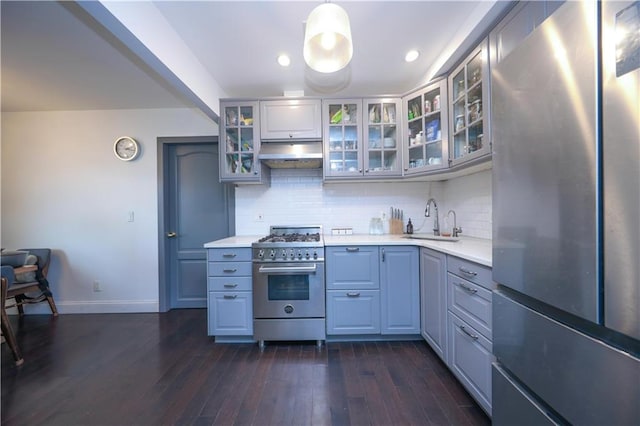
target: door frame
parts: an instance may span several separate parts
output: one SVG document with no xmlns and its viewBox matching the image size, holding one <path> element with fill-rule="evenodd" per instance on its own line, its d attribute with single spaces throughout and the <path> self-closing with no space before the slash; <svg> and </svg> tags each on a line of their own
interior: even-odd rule
<svg viewBox="0 0 640 426">
<path fill-rule="evenodd" d="M 168 187 L 169 183 L 165 179 L 165 173 L 169 168 L 169 148 L 174 145 L 185 144 L 211 143 L 218 144 L 218 136 L 190 136 L 188 137 L 157 137 L 157 143 L 158 195 L 158 261 L 159 293 L 159 312 L 167 312 L 170 308 L 170 290 L 168 277 L 170 265 L 166 261 L 168 240 L 165 236 L 165 233 L 168 228 L 169 212 Z M 227 227 L 229 235 L 235 235 L 235 194 L 234 185 L 224 185 L 225 202 L 229 210 Z"/>
</svg>

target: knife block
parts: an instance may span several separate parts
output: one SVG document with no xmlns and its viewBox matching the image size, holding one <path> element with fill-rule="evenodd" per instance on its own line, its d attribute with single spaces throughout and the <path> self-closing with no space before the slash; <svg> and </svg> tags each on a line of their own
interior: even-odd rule
<svg viewBox="0 0 640 426">
<path fill-rule="evenodd" d="M 403 221 L 399 219 L 390 219 L 389 222 L 389 230 L 390 234 L 402 234 L 404 233 L 403 226 Z"/>
</svg>

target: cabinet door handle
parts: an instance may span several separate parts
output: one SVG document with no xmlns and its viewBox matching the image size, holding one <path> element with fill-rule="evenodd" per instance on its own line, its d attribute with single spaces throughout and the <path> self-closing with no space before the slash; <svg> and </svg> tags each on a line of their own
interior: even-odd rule
<svg viewBox="0 0 640 426">
<path fill-rule="evenodd" d="M 236 299 L 237 297 L 237 295 L 224 295 L 223 298 L 226 299 Z"/>
<path fill-rule="evenodd" d="M 360 296 L 360 292 L 348 292 L 347 295 L 349 297 L 358 297 Z"/>
<path fill-rule="evenodd" d="M 224 252 L 223 257 L 228 258 L 232 258 L 236 257 L 236 254 L 234 253 L 225 253 Z"/>
<path fill-rule="evenodd" d="M 469 276 L 473 277 L 477 276 L 477 272 L 475 272 L 463 267 L 459 267 L 459 270 L 463 273 Z"/>
<path fill-rule="evenodd" d="M 226 273 L 234 273 L 238 270 L 236 269 L 223 269 L 223 272 Z"/>
<path fill-rule="evenodd" d="M 236 288 L 237 286 L 237 284 L 229 283 L 228 284 L 224 284 L 224 287 L 227 288 Z"/>
<path fill-rule="evenodd" d="M 357 252 L 359 251 L 359 247 L 347 247 L 346 250 L 348 252 Z"/>
<path fill-rule="evenodd" d="M 382 262 L 385 262 L 385 250 L 383 247 L 381 250 L 381 258 Z"/>
<path fill-rule="evenodd" d="M 461 330 L 463 332 L 472 339 L 475 340 L 479 339 L 478 338 L 478 336 L 473 334 L 466 330 L 466 328 L 462 325 L 459 326 L 459 327 Z"/>
<path fill-rule="evenodd" d="M 471 294 L 473 294 L 477 293 L 477 289 L 470 287 L 469 286 L 465 284 L 460 282 L 456 282 L 455 284 L 460 287 L 464 290 Z"/>
</svg>

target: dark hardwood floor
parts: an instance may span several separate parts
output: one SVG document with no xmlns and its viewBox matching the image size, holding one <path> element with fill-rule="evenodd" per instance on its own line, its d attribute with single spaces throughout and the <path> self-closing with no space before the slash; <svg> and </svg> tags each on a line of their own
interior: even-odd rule
<svg viewBox="0 0 640 426">
<path fill-rule="evenodd" d="M 10 318 L 26 363 L 16 368 L 7 344 L 2 344 L 1 421 L 3 425 L 253 425 L 370 425 L 483 425 L 491 422 L 439 359 L 424 342 L 329 343 L 318 350 L 313 342 L 268 343 L 263 353 L 256 344 L 216 344 L 206 334 L 206 310 L 177 310 L 162 314 L 118 314 L 60 315 L 57 319 L 44 314 Z"/>
</svg>

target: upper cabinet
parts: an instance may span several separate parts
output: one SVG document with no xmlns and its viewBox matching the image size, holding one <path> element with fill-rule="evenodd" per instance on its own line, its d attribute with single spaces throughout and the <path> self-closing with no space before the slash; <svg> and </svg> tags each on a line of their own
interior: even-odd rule
<svg viewBox="0 0 640 426">
<path fill-rule="evenodd" d="M 412 175 L 448 167 L 448 118 L 446 88 L 446 79 L 443 79 L 405 97 L 403 103 L 408 125 L 408 133 L 404 138 L 403 144 L 404 154 L 404 175 Z"/>
<path fill-rule="evenodd" d="M 260 131 L 261 140 L 288 140 L 292 139 L 303 140 L 322 140 L 321 99 L 287 99 L 285 100 L 272 100 L 260 102 L 260 116 L 261 120 Z"/>
<path fill-rule="evenodd" d="M 401 100 L 397 98 L 375 98 L 363 100 L 366 126 L 364 128 L 364 175 L 372 177 L 389 176 L 402 176 L 402 157 L 401 144 L 402 138 L 401 125 Z"/>
<path fill-rule="evenodd" d="M 399 123 L 401 111 L 401 100 L 397 98 L 372 98 L 370 99 L 327 99 L 323 100 L 324 134 L 324 174 L 325 180 L 361 179 L 365 178 L 398 177 L 402 176 L 401 127 Z"/>
<path fill-rule="evenodd" d="M 362 136 L 362 101 L 358 99 L 346 99 L 334 100 L 328 99 L 323 101 L 324 157 L 324 173 L 325 179 L 338 178 L 361 177 L 363 173 Z"/>
<path fill-rule="evenodd" d="M 221 102 L 221 109 L 222 114 L 220 122 L 219 165 L 221 182 L 231 182 L 260 183 L 268 172 L 259 163 L 257 157 L 260 145 L 258 134 L 259 125 L 258 102 L 247 101 L 249 102 Z"/>
<path fill-rule="evenodd" d="M 450 96 L 449 107 L 450 115 L 449 126 L 451 137 L 450 150 L 449 154 L 452 166 L 467 162 L 490 153 L 490 126 L 489 69 L 488 40 L 484 40 L 448 77 L 448 92 Z"/>
</svg>

